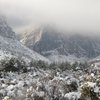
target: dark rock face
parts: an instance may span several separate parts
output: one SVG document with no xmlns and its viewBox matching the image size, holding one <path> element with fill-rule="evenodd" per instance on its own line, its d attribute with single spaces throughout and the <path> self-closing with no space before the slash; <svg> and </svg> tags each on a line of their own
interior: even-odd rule
<svg viewBox="0 0 100 100">
<path fill-rule="evenodd" d="M 70 36 L 63 34 L 55 32 L 57 31 L 48 30 L 44 30 L 42 36 L 42 38 L 36 43 L 35 44 L 34 46 L 33 44 L 33 49 L 43 55 L 46 56 L 57 53 L 61 55 L 75 55 L 77 57 L 84 57 L 93 58 L 99 55 L 100 55 L 100 40 L 96 38 L 91 37 L 87 37 L 79 35 L 68 35 Z"/>
</svg>

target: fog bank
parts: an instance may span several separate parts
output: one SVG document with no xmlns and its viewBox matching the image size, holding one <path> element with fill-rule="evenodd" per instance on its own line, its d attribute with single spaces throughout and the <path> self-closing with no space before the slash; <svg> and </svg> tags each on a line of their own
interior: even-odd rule
<svg viewBox="0 0 100 100">
<path fill-rule="evenodd" d="M 74 33 L 78 32 L 82 34 L 84 34 L 84 32 L 88 33 L 88 31 L 90 35 L 100 34 L 100 0 L 0 0 L 0 12 L 6 16 L 10 24 L 14 29 L 17 32 L 21 30 L 23 30 L 28 27 L 30 27 L 36 24 L 37 25 L 43 25 L 48 24 L 56 26 L 59 30 L 60 29 L 73 32 Z"/>
</svg>

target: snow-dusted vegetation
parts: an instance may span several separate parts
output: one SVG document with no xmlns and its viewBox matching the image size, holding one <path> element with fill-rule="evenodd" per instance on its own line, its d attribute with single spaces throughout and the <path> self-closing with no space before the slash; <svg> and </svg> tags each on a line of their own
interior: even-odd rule
<svg viewBox="0 0 100 100">
<path fill-rule="evenodd" d="M 0 72 L 0 100 L 100 100 L 100 74 L 97 70 L 90 66 L 86 63 L 82 64 L 77 63 L 71 64 L 67 63 L 57 64 L 51 64 L 49 65 L 41 61 L 35 62 L 31 62 L 27 64 L 22 60 L 20 59 L 11 58 L 11 59 L 4 61 L 4 59 L 1 63 L 1 65 L 6 66 L 6 70 L 3 66 L 4 70 Z M 9 68 L 13 68 L 14 69 L 9 69 Z M 20 69 L 20 70 L 18 69 L 19 67 Z"/>
<path fill-rule="evenodd" d="M 0 0 L 0 100 L 100 100 L 100 15 L 99 11 L 100 7 L 100 0 L 84 0 L 53 0 Z M 11 24 L 12 28 L 9 26 Z"/>
</svg>

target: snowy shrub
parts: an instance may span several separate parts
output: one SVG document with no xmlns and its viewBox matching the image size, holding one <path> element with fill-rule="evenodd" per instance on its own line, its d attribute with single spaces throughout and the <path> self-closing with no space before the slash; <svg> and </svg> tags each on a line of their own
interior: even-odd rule
<svg viewBox="0 0 100 100">
<path fill-rule="evenodd" d="M 100 77 L 97 77 L 96 83 L 99 88 L 100 86 Z"/>
<path fill-rule="evenodd" d="M 76 71 L 76 68 L 80 66 L 79 65 L 78 62 L 76 62 L 72 64 L 71 68 L 75 71 Z"/>
<path fill-rule="evenodd" d="M 71 70 L 71 64 L 67 62 L 63 62 L 61 63 L 51 63 L 48 68 L 54 70 L 59 69 L 57 70 L 63 71 L 67 70 Z"/>
<path fill-rule="evenodd" d="M 92 72 L 93 73 L 86 73 L 83 69 L 82 72 L 79 68 L 79 70 L 74 69 L 76 70 L 69 69 L 72 68 L 72 64 L 67 63 L 57 64 L 53 63 L 49 65 L 41 61 L 31 61 L 28 66 L 26 63 L 23 59 L 19 58 L 10 59 L 6 58 L 8 59 L 3 61 L 5 62 L 0 64 L 4 64 L 4 69 L 6 65 L 7 67 L 7 70 L 3 71 L 0 72 L 0 100 L 99 100 L 100 98 L 100 75 L 96 75 Z M 14 71 L 10 71 L 14 69 L 12 67 L 16 68 L 18 68 L 17 70 L 18 72 Z M 88 69 L 88 72 L 92 71 L 90 70 L 92 69 Z M 12 66 L 10 69 L 11 70 L 8 70 L 10 66 Z M 78 67 L 80 66 L 78 63 L 78 65 L 76 64 Z M 20 73 L 18 73 L 19 71 L 20 68 Z M 27 73 L 22 73 L 25 72 Z"/>
<path fill-rule="evenodd" d="M 94 89 L 96 88 L 96 84 L 91 82 L 88 82 L 84 84 L 81 86 L 81 100 L 88 100 L 90 97 L 90 100 L 99 100 L 98 96 L 95 92 Z"/>
<path fill-rule="evenodd" d="M 31 61 L 30 63 L 30 67 L 39 68 L 41 68 L 45 70 L 46 69 L 48 69 L 48 65 L 49 67 L 48 63 L 47 63 L 43 61 L 39 60 L 40 61 Z"/>
<path fill-rule="evenodd" d="M 3 68 L 3 70 L 8 71 L 15 71 L 13 72 L 18 71 L 26 72 L 27 71 L 26 67 L 27 68 L 25 61 L 20 58 L 13 57 L 11 58 L 2 59 L 0 62 L 0 64 Z"/>
<path fill-rule="evenodd" d="M 70 63 L 66 62 L 59 64 L 59 66 L 58 67 L 63 71 L 72 69 L 71 68 L 71 67 Z"/>
<path fill-rule="evenodd" d="M 55 70 L 56 68 L 57 70 L 57 66 L 58 67 L 56 63 L 52 63 L 49 65 L 49 69 Z"/>
<path fill-rule="evenodd" d="M 11 99 L 7 96 L 6 96 L 2 99 L 5 100 L 9 100 Z"/>
<path fill-rule="evenodd" d="M 70 93 L 66 93 L 64 97 L 65 98 L 68 100 L 80 100 L 80 95 L 82 95 L 78 92 L 68 92 Z"/>
</svg>

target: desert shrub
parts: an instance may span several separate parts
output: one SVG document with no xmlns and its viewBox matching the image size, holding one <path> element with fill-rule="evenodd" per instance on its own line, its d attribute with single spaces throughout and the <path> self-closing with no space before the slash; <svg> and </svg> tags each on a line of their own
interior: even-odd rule
<svg viewBox="0 0 100 100">
<path fill-rule="evenodd" d="M 49 69 L 53 69 L 53 70 L 57 69 L 63 71 L 67 70 L 71 70 L 71 64 L 67 62 L 64 62 L 60 63 L 52 63 L 49 65 Z"/>
<path fill-rule="evenodd" d="M 93 87 L 89 86 L 88 82 L 87 84 L 84 84 L 81 88 L 81 100 L 87 100 L 87 98 L 90 98 L 92 100 L 99 100 L 98 96 L 97 95 L 94 91 Z"/>
<path fill-rule="evenodd" d="M 52 62 L 49 66 L 49 69 L 53 69 L 53 70 L 57 69 L 57 64 L 53 62 L 53 64 Z"/>
<path fill-rule="evenodd" d="M 39 60 L 37 63 L 37 67 L 41 68 L 46 69 L 48 68 L 48 64 L 46 62 Z"/>
<path fill-rule="evenodd" d="M 71 65 L 71 69 L 74 71 L 80 70 L 84 71 L 88 71 L 87 70 L 89 66 L 89 63 L 87 62 L 75 62 Z"/>
<path fill-rule="evenodd" d="M 89 67 L 89 63 L 87 62 L 83 62 L 85 63 L 80 62 L 79 65 L 80 69 L 83 70 L 87 69 Z"/>
<path fill-rule="evenodd" d="M 76 71 L 76 68 L 80 66 L 79 65 L 78 62 L 76 62 L 72 64 L 71 68 L 75 71 Z"/>
<path fill-rule="evenodd" d="M 70 63 L 66 62 L 64 62 L 58 65 L 58 67 L 63 71 L 67 70 L 71 70 L 71 66 Z"/>
<path fill-rule="evenodd" d="M 0 65 L 1 65 L 4 71 L 13 71 L 13 72 L 17 71 L 20 72 L 18 71 L 26 72 L 27 68 L 27 66 L 24 60 L 20 58 L 12 57 L 11 58 L 7 58 L 3 59 L 0 61 Z"/>
<path fill-rule="evenodd" d="M 61 71 L 72 70 L 77 71 L 77 67 L 80 67 L 78 62 L 76 62 L 72 64 L 71 64 L 68 62 L 56 63 L 55 64 L 54 62 L 50 64 L 48 68 L 51 69 L 55 70 L 58 69 Z"/>
<path fill-rule="evenodd" d="M 40 61 L 31 61 L 30 63 L 30 67 L 39 68 L 41 68 L 45 70 L 46 69 L 49 67 L 48 63 L 47 63 L 43 61 L 39 60 Z"/>
<path fill-rule="evenodd" d="M 40 61 L 31 61 L 30 63 L 30 67 L 37 68 L 41 68 L 45 70 L 48 69 L 53 70 L 57 70 L 57 69 L 61 71 L 70 70 L 72 70 L 77 71 L 77 67 L 78 67 L 82 70 L 87 67 L 85 66 L 88 66 L 88 63 L 80 63 L 76 62 L 72 64 L 71 64 L 68 62 L 57 63 L 53 62 L 54 63 L 49 64 L 43 61 L 39 60 Z"/>
</svg>

